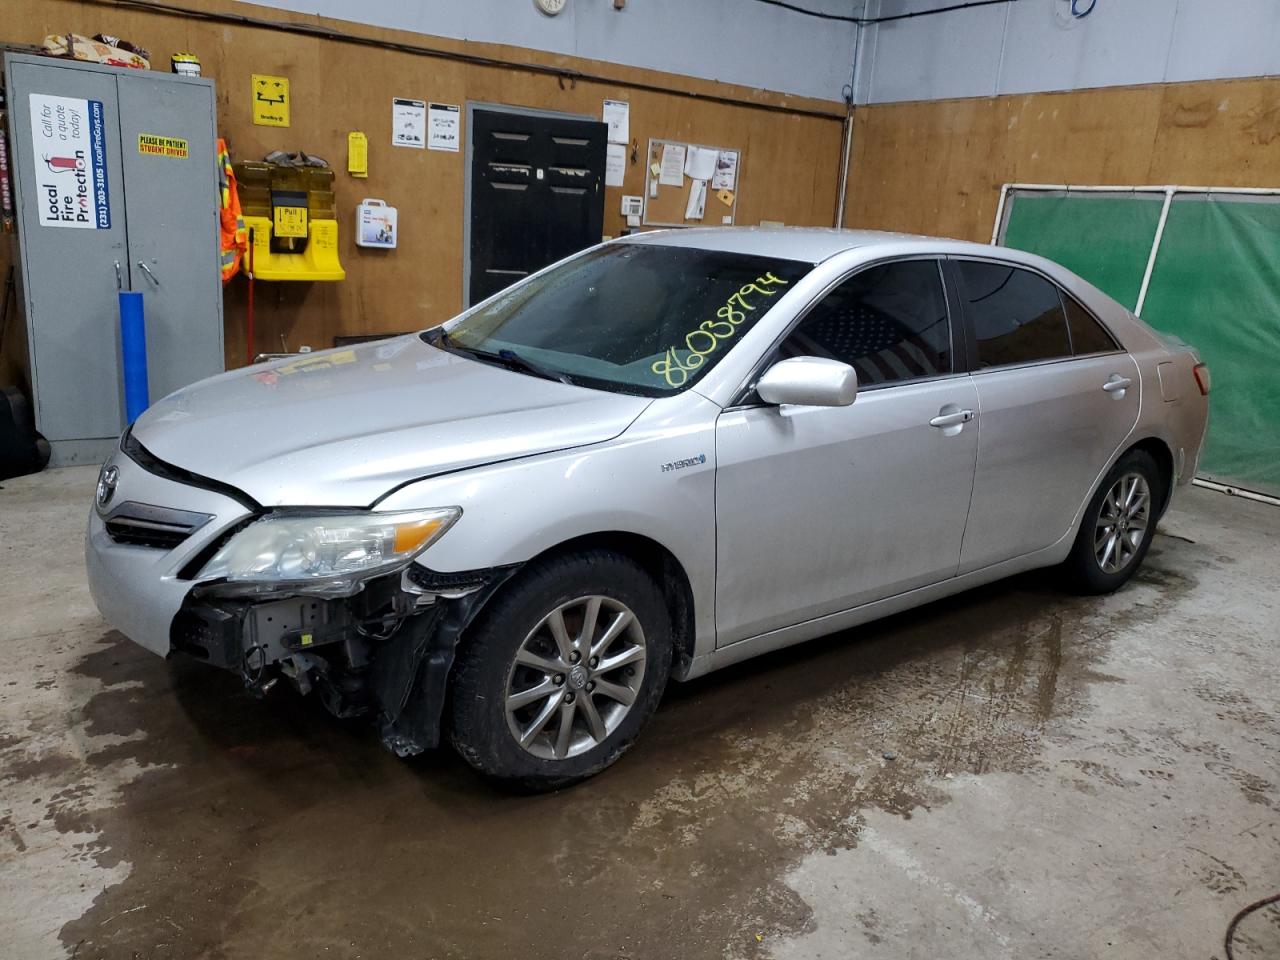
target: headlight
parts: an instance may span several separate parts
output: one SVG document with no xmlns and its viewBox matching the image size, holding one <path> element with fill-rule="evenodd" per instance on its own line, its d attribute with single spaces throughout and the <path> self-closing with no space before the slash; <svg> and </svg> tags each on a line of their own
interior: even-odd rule
<svg viewBox="0 0 1280 960">
<path fill-rule="evenodd" d="M 220 578 L 230 582 L 268 587 L 289 584 L 320 588 L 308 592 L 353 593 L 361 581 L 402 567 L 446 532 L 462 513 L 459 507 L 399 512 L 268 516 L 253 523 L 231 538 L 198 573 L 201 579 Z"/>
</svg>

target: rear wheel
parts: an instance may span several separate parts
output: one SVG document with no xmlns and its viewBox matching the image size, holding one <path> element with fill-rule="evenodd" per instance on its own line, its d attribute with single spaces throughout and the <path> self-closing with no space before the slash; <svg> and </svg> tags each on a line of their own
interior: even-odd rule
<svg viewBox="0 0 1280 960">
<path fill-rule="evenodd" d="M 603 550 L 541 562 L 525 571 L 485 609 L 461 651 L 452 691 L 451 735 L 455 748 L 471 765 L 487 775 L 530 789 L 554 789 L 583 779 L 614 763 L 634 740 L 661 697 L 670 668 L 672 652 L 670 620 L 661 592 L 645 570 L 629 559 Z"/>
<path fill-rule="evenodd" d="M 1127 582 L 1140 565 L 1153 538 L 1160 506 L 1161 475 L 1155 460 L 1143 450 L 1131 450 L 1116 463 L 1103 481 L 1086 510 L 1073 549 L 1063 567 L 1073 586 L 1082 593 L 1099 594 L 1112 592 Z"/>
</svg>

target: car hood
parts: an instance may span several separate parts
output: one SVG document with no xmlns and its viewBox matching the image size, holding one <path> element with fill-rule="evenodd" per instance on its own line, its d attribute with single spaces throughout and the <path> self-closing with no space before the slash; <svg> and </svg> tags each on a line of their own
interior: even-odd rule
<svg viewBox="0 0 1280 960">
<path fill-rule="evenodd" d="M 402 483 L 465 468 L 608 440 L 622 433 L 651 400 L 584 388 L 511 371 L 440 350 L 411 335 L 254 366 L 214 377 L 174 392 L 147 411 L 134 425 L 133 437 L 155 457 L 187 471 L 234 486 L 264 505 L 367 506 Z"/>
</svg>

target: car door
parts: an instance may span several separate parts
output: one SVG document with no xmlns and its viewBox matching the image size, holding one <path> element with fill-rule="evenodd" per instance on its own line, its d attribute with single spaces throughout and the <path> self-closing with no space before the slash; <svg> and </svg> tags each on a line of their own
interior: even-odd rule
<svg viewBox="0 0 1280 960">
<path fill-rule="evenodd" d="M 927 258 L 895 261 L 863 268 L 835 285 L 800 318 L 763 366 L 794 356 L 822 356 L 850 363 L 859 375 L 859 396 L 847 407 L 768 406 L 756 401 L 726 409 L 717 420 L 717 643 L 721 646 L 952 577 L 958 566 L 976 456 L 976 388 L 958 363 L 939 260 Z"/>
<path fill-rule="evenodd" d="M 1076 513 L 1098 477 L 1136 423 L 1140 395 L 1138 367 L 1088 311 L 1044 275 L 1005 262 L 956 259 L 950 261 L 964 309 L 981 423 L 974 487 L 960 567 L 961 574 L 1051 546 L 1069 532 Z M 1073 316 L 1069 324 L 1064 298 Z"/>
</svg>

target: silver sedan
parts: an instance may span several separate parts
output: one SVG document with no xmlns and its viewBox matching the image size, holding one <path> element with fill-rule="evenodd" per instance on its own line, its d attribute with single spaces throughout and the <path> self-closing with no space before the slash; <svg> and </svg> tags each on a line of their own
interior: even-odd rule
<svg viewBox="0 0 1280 960">
<path fill-rule="evenodd" d="M 425 333 L 251 367 L 198 383 L 161 400 L 135 423 L 102 470 L 87 534 L 88 569 L 93 596 L 107 621 L 156 654 L 192 656 L 239 674 L 252 694 L 283 684 L 317 695 L 337 715 L 368 714 L 388 747 L 404 756 L 450 741 L 482 773 L 536 789 L 570 784 L 615 762 L 654 711 L 670 676 L 680 680 L 1036 567 L 1056 566 L 1075 589 L 1098 594 L 1120 588 L 1139 566 L 1175 489 L 1193 478 L 1206 425 L 1209 373 L 1190 348 L 1161 337 L 1106 295 L 1054 263 L 1012 250 L 929 238 L 823 230 L 689 230 L 645 234 L 597 247 L 550 267 Z"/>
</svg>

